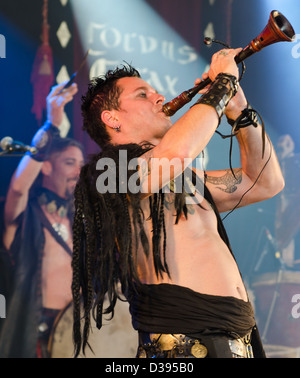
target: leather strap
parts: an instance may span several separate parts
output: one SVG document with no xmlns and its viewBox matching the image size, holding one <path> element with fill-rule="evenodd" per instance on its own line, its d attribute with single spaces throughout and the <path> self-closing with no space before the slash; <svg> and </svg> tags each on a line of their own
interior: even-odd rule
<svg viewBox="0 0 300 378">
<path fill-rule="evenodd" d="M 241 128 L 243 128 L 252 125 L 257 128 L 258 124 L 257 111 L 252 108 L 250 104 L 247 104 L 247 108 L 244 109 L 239 117 L 235 120 L 233 120 L 227 117 L 227 119 L 228 123 L 232 126 L 235 131 L 237 131 Z"/>
<path fill-rule="evenodd" d="M 48 219 L 42 210 L 40 206 L 36 203 L 35 205 L 34 203 L 34 207 L 37 212 L 38 217 L 43 225 L 51 234 L 54 238 L 65 250 L 71 257 L 73 256 L 73 252 L 72 251 L 65 241 L 62 238 L 53 228 Z"/>
<path fill-rule="evenodd" d="M 193 106 L 200 104 L 204 104 L 213 107 L 216 111 L 219 117 L 219 123 L 227 105 L 230 100 L 236 93 L 239 85 L 235 76 L 230 75 L 222 73 L 217 76 L 215 80 L 211 85 L 210 89 L 204 94 L 201 97 Z"/>
</svg>

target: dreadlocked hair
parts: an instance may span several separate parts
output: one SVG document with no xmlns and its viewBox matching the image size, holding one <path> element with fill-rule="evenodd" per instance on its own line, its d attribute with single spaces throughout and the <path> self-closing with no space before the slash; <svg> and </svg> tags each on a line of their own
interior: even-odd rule
<svg viewBox="0 0 300 378">
<path fill-rule="evenodd" d="M 127 300 L 140 283 L 136 264 L 138 247 L 141 245 L 146 256 L 152 253 L 156 274 L 162 276 L 163 272 L 170 275 L 166 259 L 166 232 L 164 214 L 164 195 L 163 190 L 149 197 L 150 217 L 153 226 L 152 239 L 152 248 L 150 252 L 150 244 L 144 228 L 144 214 L 141 208 L 139 193 L 133 194 L 128 189 L 127 193 L 98 193 L 96 182 L 101 170 L 95 168 L 100 158 L 110 158 L 115 162 L 119 162 L 119 150 L 126 150 L 128 155 L 128 161 L 141 155 L 153 148 L 151 144 L 145 143 L 141 145 L 133 144 L 115 146 L 108 144 L 100 154 L 93 155 L 88 163 L 82 168 L 80 177 L 75 190 L 75 211 L 73 225 L 73 281 L 72 285 L 74 312 L 73 335 L 75 347 L 75 356 L 86 349 L 91 323 L 91 313 L 98 328 L 102 327 L 102 314 L 110 314 L 113 318 L 115 305 L 120 293 L 120 285 Z M 183 191 L 175 194 L 176 224 L 183 212 L 187 218 L 187 211 L 184 199 L 186 195 Z M 129 179 L 138 170 L 127 170 Z M 103 305 L 106 296 L 109 306 L 104 310 Z M 118 163 L 115 180 L 119 183 Z M 84 319 L 84 325 L 82 330 L 82 319 Z"/>
</svg>

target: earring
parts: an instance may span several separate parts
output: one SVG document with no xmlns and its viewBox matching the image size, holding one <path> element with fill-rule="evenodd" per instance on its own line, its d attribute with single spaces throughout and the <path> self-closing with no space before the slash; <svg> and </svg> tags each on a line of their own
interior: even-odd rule
<svg viewBox="0 0 300 378">
<path fill-rule="evenodd" d="M 120 132 L 121 130 L 120 129 L 120 125 L 117 125 L 112 128 L 117 132 Z"/>
</svg>

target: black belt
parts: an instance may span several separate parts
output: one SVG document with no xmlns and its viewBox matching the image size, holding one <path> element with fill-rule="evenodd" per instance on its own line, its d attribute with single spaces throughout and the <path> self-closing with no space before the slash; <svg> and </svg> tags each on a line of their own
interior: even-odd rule
<svg viewBox="0 0 300 378">
<path fill-rule="evenodd" d="M 200 338 L 194 338 L 181 334 L 154 334 L 139 332 L 139 346 L 137 354 L 137 358 L 219 358 L 253 358 L 253 354 L 252 347 L 250 343 L 251 339 L 251 332 L 242 338 L 231 338 L 226 335 L 206 335 Z"/>
</svg>

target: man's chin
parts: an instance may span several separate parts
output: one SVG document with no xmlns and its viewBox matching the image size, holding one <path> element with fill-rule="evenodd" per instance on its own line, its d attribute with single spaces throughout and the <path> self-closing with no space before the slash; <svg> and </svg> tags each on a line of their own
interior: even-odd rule
<svg viewBox="0 0 300 378">
<path fill-rule="evenodd" d="M 68 200 L 72 200 L 74 196 L 75 186 L 74 184 L 74 186 L 67 188 L 65 195 L 66 199 Z"/>
</svg>

